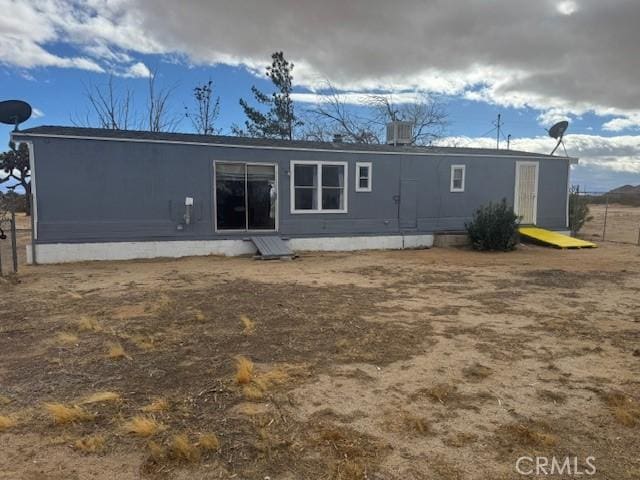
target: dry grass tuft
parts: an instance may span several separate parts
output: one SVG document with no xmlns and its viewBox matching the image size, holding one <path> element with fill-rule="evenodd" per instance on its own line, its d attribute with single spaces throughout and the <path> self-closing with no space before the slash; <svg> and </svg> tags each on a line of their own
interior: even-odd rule
<svg viewBox="0 0 640 480">
<path fill-rule="evenodd" d="M 181 434 L 173 437 L 169 448 L 171 458 L 177 461 L 193 463 L 199 460 L 201 453 L 197 444 L 192 444 L 186 434 Z"/>
<path fill-rule="evenodd" d="M 59 332 L 56 338 L 58 343 L 64 345 L 77 344 L 79 340 L 78 336 L 72 333 L 66 332 Z"/>
<path fill-rule="evenodd" d="M 200 438 L 198 444 L 200 447 L 206 451 L 217 451 L 220 446 L 220 442 L 218 438 L 215 434 L 203 434 Z"/>
<path fill-rule="evenodd" d="M 103 391 L 101 392 L 97 392 L 86 397 L 79 403 L 80 405 L 98 403 L 103 403 L 118 402 L 122 400 L 121 395 L 115 392 L 107 391 Z"/>
<path fill-rule="evenodd" d="M 43 406 L 52 418 L 55 424 L 59 425 L 71 423 L 92 421 L 95 417 L 81 407 L 76 405 L 69 407 L 59 403 L 48 403 Z"/>
<path fill-rule="evenodd" d="M 107 357 L 113 359 L 120 359 L 125 358 L 130 360 L 131 358 L 126 352 L 120 343 L 109 343 L 108 346 Z"/>
<path fill-rule="evenodd" d="M 466 446 L 478 440 L 478 436 L 472 433 L 458 432 L 444 439 L 443 442 L 445 445 L 458 448 Z"/>
<path fill-rule="evenodd" d="M 164 426 L 151 417 L 135 416 L 129 421 L 125 423 L 123 427 L 126 432 L 141 437 L 149 437 L 154 435 L 164 429 Z"/>
<path fill-rule="evenodd" d="M 88 436 L 77 440 L 74 444 L 74 448 L 81 451 L 85 453 L 96 453 L 100 451 L 104 448 L 105 444 L 105 438 L 101 435 L 95 435 L 93 436 Z"/>
<path fill-rule="evenodd" d="M 558 438 L 549 432 L 549 427 L 544 424 L 533 424 L 529 425 L 519 424 L 511 424 L 503 427 L 503 431 L 513 442 L 523 446 L 555 447 L 558 443 Z"/>
<path fill-rule="evenodd" d="M 245 385 L 250 383 L 253 377 L 254 367 L 253 362 L 249 359 L 243 356 L 239 356 L 236 360 L 236 371 L 235 378 L 237 383 L 241 385 Z"/>
<path fill-rule="evenodd" d="M 7 405 L 11 403 L 12 401 L 12 399 L 4 395 L 0 395 L 0 405 Z"/>
<path fill-rule="evenodd" d="M 339 480 L 367 480 L 367 471 L 365 465 L 359 461 L 349 459 L 345 459 L 335 465 L 335 466 L 332 478 Z"/>
<path fill-rule="evenodd" d="M 421 435 L 427 435 L 431 433 L 431 426 L 427 419 L 423 417 L 406 414 L 404 420 L 405 425 L 410 431 L 414 431 Z"/>
<path fill-rule="evenodd" d="M 456 387 L 451 385 L 445 384 L 440 384 L 426 390 L 428 397 L 435 401 L 445 404 L 448 400 L 452 398 L 456 392 Z"/>
<path fill-rule="evenodd" d="M 335 347 L 338 352 L 342 352 L 350 348 L 351 344 L 348 339 L 343 338 L 339 339 L 335 342 Z"/>
<path fill-rule="evenodd" d="M 156 442 L 152 440 L 148 442 L 147 446 L 149 450 L 151 458 L 158 463 L 166 457 L 166 452 L 163 446 Z"/>
<path fill-rule="evenodd" d="M 288 372 L 281 368 L 275 368 L 257 376 L 255 379 L 255 383 L 263 390 L 267 390 L 273 386 L 282 384 L 289 380 L 290 377 Z"/>
<path fill-rule="evenodd" d="M 290 378 L 289 373 L 282 368 L 276 368 L 264 373 L 258 374 L 251 374 L 251 378 L 247 384 L 246 383 L 243 389 L 243 393 L 245 398 L 250 401 L 258 401 L 263 399 L 265 394 L 271 387 L 284 383 Z M 241 378 L 247 378 L 244 373 Z M 238 379 L 238 373 L 235 378 Z M 237 383 L 241 383 L 239 379 Z M 251 368 L 253 372 L 253 366 Z"/>
<path fill-rule="evenodd" d="M 130 341 L 134 343 L 135 346 L 142 350 L 148 351 L 152 350 L 156 347 L 156 343 L 153 337 L 149 336 L 139 335 L 134 335 L 129 338 Z"/>
<path fill-rule="evenodd" d="M 255 322 L 245 315 L 241 315 L 240 320 L 243 325 L 243 334 L 248 336 L 254 334 L 256 325 Z"/>
<path fill-rule="evenodd" d="M 605 392 L 600 394 L 601 399 L 607 404 L 617 422 L 622 425 L 628 427 L 636 426 L 640 421 L 640 405 L 621 391 L 611 391 L 609 392 Z"/>
<path fill-rule="evenodd" d="M 76 323 L 78 331 L 83 332 L 101 332 L 103 329 L 99 322 L 94 317 L 88 316 L 82 316 Z"/>
<path fill-rule="evenodd" d="M 206 318 L 202 311 L 197 309 L 196 309 L 194 313 L 194 319 L 200 322 L 204 321 Z"/>
<path fill-rule="evenodd" d="M 160 398 L 155 400 L 149 404 L 141 408 L 142 411 L 148 413 L 156 413 L 163 412 L 169 409 L 169 402 L 165 399 Z"/>
<path fill-rule="evenodd" d="M 245 385 L 243 388 L 243 394 L 245 398 L 250 401 L 261 401 L 264 397 L 264 391 L 257 386 L 253 385 Z"/>
<path fill-rule="evenodd" d="M 562 404 L 566 403 L 567 399 L 567 395 L 561 392 L 548 390 L 538 390 L 537 394 L 539 398 L 543 400 L 552 402 L 556 404 Z"/>
<path fill-rule="evenodd" d="M 8 416 L 0 415 L 0 431 L 6 430 L 15 427 L 17 424 L 17 420 L 13 417 Z"/>
</svg>

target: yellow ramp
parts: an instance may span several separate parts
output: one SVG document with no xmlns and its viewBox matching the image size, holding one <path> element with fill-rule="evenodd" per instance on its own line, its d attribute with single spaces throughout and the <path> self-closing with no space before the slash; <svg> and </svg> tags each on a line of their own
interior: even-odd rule
<svg viewBox="0 0 640 480">
<path fill-rule="evenodd" d="M 552 246 L 558 248 L 597 248 L 596 244 L 559 233 L 536 227 L 519 227 L 519 232 L 521 236 L 534 240 L 543 244 Z"/>
</svg>

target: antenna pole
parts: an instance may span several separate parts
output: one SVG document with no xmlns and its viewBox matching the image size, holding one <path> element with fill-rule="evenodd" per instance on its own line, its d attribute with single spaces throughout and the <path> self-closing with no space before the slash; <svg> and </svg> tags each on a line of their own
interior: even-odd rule
<svg viewBox="0 0 640 480">
<path fill-rule="evenodd" d="M 496 143 L 496 149 L 500 149 L 500 138 L 502 122 L 501 121 L 501 115 L 500 112 L 497 116 L 497 120 L 495 124 L 496 128 L 497 128 Z"/>
</svg>

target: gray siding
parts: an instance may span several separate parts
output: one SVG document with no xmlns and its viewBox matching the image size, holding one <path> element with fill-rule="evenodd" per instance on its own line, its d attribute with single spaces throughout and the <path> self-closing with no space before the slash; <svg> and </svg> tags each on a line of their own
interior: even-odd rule
<svg viewBox="0 0 640 480">
<path fill-rule="evenodd" d="M 477 206 L 504 198 L 513 203 L 516 162 L 518 158 L 438 155 L 430 156 L 405 154 L 391 155 L 375 153 L 285 150 L 215 146 L 50 138 L 33 138 L 35 159 L 38 209 L 38 241 L 42 243 L 63 242 L 181 240 L 248 237 L 246 233 L 215 233 L 214 222 L 213 160 L 276 163 L 278 168 L 279 232 L 282 236 L 322 236 L 392 234 L 401 232 L 430 233 L 463 229 Z M 290 214 L 290 160 L 348 161 L 348 213 L 328 213 Z M 565 229 L 568 162 L 564 159 L 541 159 L 539 163 L 538 225 L 554 229 Z M 372 192 L 355 192 L 355 165 L 358 160 L 372 162 Z M 449 192 L 451 164 L 466 164 L 465 192 Z M 181 231 L 176 230 L 184 211 L 184 200 L 187 196 L 195 198 L 194 223 Z M 410 203 L 415 202 L 416 222 L 407 222 L 405 218 L 414 208 Z M 397 204 L 403 181 L 405 185 L 404 205 Z M 415 199 L 409 199 L 410 186 L 415 179 Z"/>
</svg>

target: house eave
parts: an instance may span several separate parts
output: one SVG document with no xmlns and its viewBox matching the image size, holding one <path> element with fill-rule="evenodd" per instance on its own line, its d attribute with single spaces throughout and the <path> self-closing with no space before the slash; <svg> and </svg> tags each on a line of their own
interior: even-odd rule
<svg viewBox="0 0 640 480">
<path fill-rule="evenodd" d="M 578 158 L 568 157 L 554 157 L 547 155 L 538 155 L 534 154 L 522 155 L 511 153 L 507 154 L 493 153 L 479 153 L 467 152 L 461 153 L 436 151 L 432 152 L 422 151 L 378 151 L 353 149 L 319 148 L 311 148 L 296 146 L 245 145 L 229 143 L 220 143 L 177 140 L 138 138 L 112 137 L 41 133 L 34 133 L 17 131 L 11 133 L 11 139 L 19 141 L 27 141 L 31 138 L 47 138 L 81 140 L 104 141 L 177 145 L 203 146 L 257 150 L 298 151 L 307 152 L 326 152 L 347 154 L 425 156 L 500 158 L 539 160 L 551 159 L 555 158 L 568 161 L 573 164 L 578 163 Z"/>
</svg>

